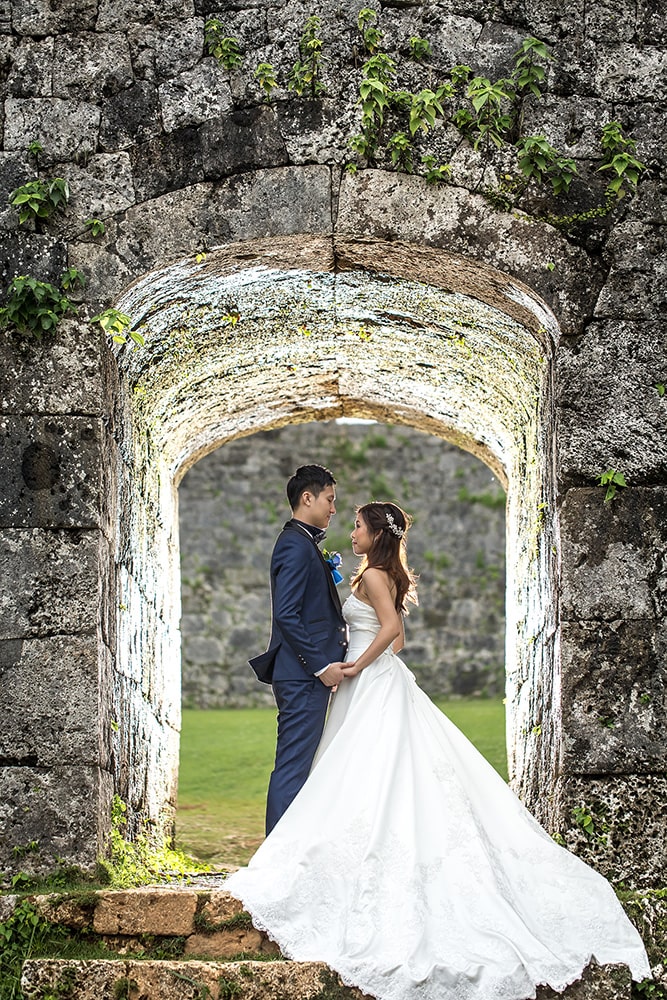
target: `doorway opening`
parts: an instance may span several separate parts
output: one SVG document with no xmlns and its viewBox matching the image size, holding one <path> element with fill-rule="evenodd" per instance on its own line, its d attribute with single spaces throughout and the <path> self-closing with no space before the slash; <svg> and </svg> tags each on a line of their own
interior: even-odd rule
<svg viewBox="0 0 667 1000">
<path fill-rule="evenodd" d="M 395 500 L 415 518 L 408 541 L 409 561 L 418 573 L 420 604 L 407 618 L 404 659 L 422 688 L 458 723 L 505 779 L 507 775 L 505 728 L 505 490 L 485 464 L 447 441 L 406 426 L 346 419 L 287 426 L 232 441 L 196 462 L 181 482 L 179 492 L 182 615 L 181 619 L 183 708 L 176 829 L 178 846 L 216 866 L 243 864 L 262 838 L 265 796 L 275 745 L 275 707 L 270 688 L 257 682 L 246 658 L 264 648 L 270 631 L 268 568 L 273 543 L 289 513 L 284 484 L 299 463 L 320 462 L 330 467 L 337 481 L 337 509 L 324 546 L 342 554 L 344 578 L 338 589 L 344 602 L 355 565 L 349 538 L 356 506 L 370 499 Z"/>
</svg>

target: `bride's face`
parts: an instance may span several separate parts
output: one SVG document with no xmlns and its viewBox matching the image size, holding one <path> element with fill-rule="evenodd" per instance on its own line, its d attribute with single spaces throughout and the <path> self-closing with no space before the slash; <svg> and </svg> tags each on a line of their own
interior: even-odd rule
<svg viewBox="0 0 667 1000">
<path fill-rule="evenodd" d="M 373 543 L 373 536 L 362 516 L 358 515 L 356 516 L 354 529 L 351 534 L 352 548 L 355 555 L 363 555 L 368 553 Z"/>
</svg>

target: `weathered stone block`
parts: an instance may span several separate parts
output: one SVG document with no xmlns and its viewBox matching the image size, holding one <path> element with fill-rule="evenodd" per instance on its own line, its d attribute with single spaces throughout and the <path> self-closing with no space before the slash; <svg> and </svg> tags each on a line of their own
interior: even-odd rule
<svg viewBox="0 0 667 1000">
<path fill-rule="evenodd" d="M 125 29 L 134 22 L 146 22 L 152 20 L 155 16 L 155 7 L 154 0 L 98 0 L 99 4 L 97 23 L 97 31 Z M 193 0 L 160 0 L 160 19 L 168 20 L 174 18 L 188 18 L 193 16 L 195 12 Z"/>
<path fill-rule="evenodd" d="M 607 242 L 607 251 L 612 262 L 609 274 L 595 307 L 595 318 L 622 316 L 627 320 L 636 320 L 640 325 L 640 339 L 651 341 L 650 332 L 645 331 L 646 304 L 649 300 L 659 316 L 667 310 L 667 294 L 664 289 L 667 272 L 667 250 L 664 233 L 660 228 L 648 229 L 643 219 L 631 217 L 614 229 Z M 664 339 L 657 335 L 655 347 L 664 349 Z"/>
<path fill-rule="evenodd" d="M 199 183 L 204 180 L 202 133 L 200 129 L 189 127 L 176 130 L 168 134 L 134 147 L 130 150 L 134 188 L 137 202 L 147 201 L 166 192 L 183 188 Z"/>
<path fill-rule="evenodd" d="M 201 913 L 202 917 L 210 924 L 217 924 L 228 921 L 243 912 L 243 907 L 240 901 L 225 890 L 214 890 L 210 893 L 210 897 L 202 908 Z"/>
<path fill-rule="evenodd" d="M 129 87 L 133 81 L 133 76 L 127 37 L 121 32 L 99 32 L 84 32 L 57 37 L 55 43 L 53 69 L 53 96 L 71 100 L 83 100 L 94 103 Z"/>
<path fill-rule="evenodd" d="M 204 990 L 215 1000 L 223 1000 L 230 989 L 240 1000 L 320 1000 L 326 994 L 345 1000 L 366 1000 L 359 990 L 344 986 L 338 976 L 321 962 L 246 962 L 100 961 L 30 959 L 24 964 L 21 983 L 23 994 L 29 1000 L 42 1000 L 65 975 L 70 988 L 76 990 L 77 1000 L 113 1000 L 114 985 L 130 983 L 140 997 L 180 1000 L 183 996 L 183 978 L 200 991 Z M 630 974 L 625 966 L 599 967 L 592 963 L 577 982 L 558 995 L 546 987 L 538 987 L 537 1000 L 630 1000 Z"/>
<path fill-rule="evenodd" d="M 75 319 L 64 319 L 59 325 L 55 335 L 45 336 L 42 342 L 21 343 L 7 333 L 0 333 L 0 411 L 4 413 L 60 414 L 71 413 L 99 415 L 105 408 L 105 393 L 103 359 L 107 349 L 98 326 L 92 327 Z M 59 270 L 56 260 L 52 265 L 54 270 Z"/>
<path fill-rule="evenodd" d="M 204 53 L 204 18 L 190 18 L 171 21 L 160 20 L 157 30 L 142 28 L 142 33 L 145 41 L 147 33 L 155 54 L 155 67 L 158 78 L 164 80 L 193 69 Z"/>
<path fill-rule="evenodd" d="M 604 99 L 616 101 L 642 98 L 658 99 L 661 83 L 667 72 L 667 53 L 652 45 L 622 44 L 606 47 L 598 46 L 596 54 L 596 66 L 594 82 L 596 89 Z"/>
<path fill-rule="evenodd" d="M 19 215 L 18 211 L 9 204 L 10 195 L 17 187 L 21 186 L 34 178 L 34 171 L 24 153 L 0 153 L 0 229 L 17 230 Z M 13 246 L 17 245 L 20 239 L 19 235 L 15 233 L 13 237 Z M 3 262 L 3 269 L 7 267 L 6 258 Z"/>
<path fill-rule="evenodd" d="M 0 233 L 0 275 L 3 285 L 7 285 L 16 275 L 29 274 L 41 281 L 58 284 L 60 276 L 66 268 L 66 249 L 63 243 L 51 236 L 28 233 Z M 0 333 L 0 337 L 6 338 L 6 334 Z M 5 372 L 0 372 L 1 380 Z"/>
<path fill-rule="evenodd" d="M 231 93 L 224 69 L 214 60 L 208 59 L 198 64 L 194 69 L 184 72 L 159 86 L 159 97 L 164 128 L 167 133 L 186 126 L 195 125 L 211 119 L 219 119 L 232 105 Z"/>
<path fill-rule="evenodd" d="M 589 620 L 662 619 L 667 612 L 667 580 L 662 569 L 661 553 L 666 546 L 667 518 L 667 491 L 663 488 L 627 489 L 610 502 L 604 503 L 604 488 L 568 490 L 561 511 L 562 579 L 562 616 L 565 621 Z"/>
<path fill-rule="evenodd" d="M 465 64 L 478 67 L 483 59 L 485 72 L 488 67 L 486 60 L 486 50 L 479 49 L 479 41 L 483 26 L 474 18 L 472 9 L 464 10 L 460 8 L 452 13 L 450 10 L 444 9 L 439 17 L 418 31 L 403 32 L 401 40 L 404 46 L 408 46 L 410 34 L 417 34 L 426 38 L 430 41 L 435 63 L 441 71 L 448 72 L 451 67 L 458 64 Z M 385 11 L 391 15 L 392 11 Z"/>
<path fill-rule="evenodd" d="M 48 768 L 22 767 L 0 767 L 0 866 L 6 870 L 41 871 L 54 869 L 57 859 L 84 868 L 92 867 L 102 847 L 104 817 L 108 817 L 111 794 L 110 776 L 98 768 L 78 765 Z M 20 848 L 18 856 L 13 848 Z"/>
<path fill-rule="evenodd" d="M 612 881 L 623 881 L 628 888 L 663 887 L 667 876 L 667 777 L 664 773 L 652 775 L 628 775 L 609 777 L 600 776 L 564 775 L 557 782 L 555 796 L 560 822 L 560 832 L 564 835 L 566 846 Z M 574 808 L 582 808 L 593 817 L 593 833 L 588 836 L 576 822 L 573 812 Z"/>
<path fill-rule="evenodd" d="M 663 987 L 667 986 L 667 969 L 665 965 L 665 951 L 667 944 L 667 899 L 660 894 L 665 890 L 660 888 L 656 891 L 634 892 L 623 891 L 620 895 L 620 899 L 628 916 L 639 932 L 645 946 L 654 977 Z"/>
<path fill-rule="evenodd" d="M 99 524 L 100 452 L 101 422 L 92 417 L 68 417 L 64 416 L 46 417 L 0 417 L 0 460 L 5 478 L 5 488 L 0 496 L 0 527 L 90 527 Z"/>
<path fill-rule="evenodd" d="M 54 40 L 50 37 L 42 39 L 25 38 L 20 41 L 14 53 L 7 81 L 7 91 L 13 97 L 52 97 Z"/>
<path fill-rule="evenodd" d="M 100 147 L 103 151 L 114 152 L 131 147 L 133 144 L 147 141 L 160 134 L 162 130 L 157 89 L 153 83 L 148 81 L 139 81 L 130 87 L 101 102 Z"/>
<path fill-rule="evenodd" d="M 301 168 L 279 168 L 246 173 L 232 177 L 216 185 L 202 184 L 170 193 L 128 210 L 115 235 L 115 254 L 120 257 L 126 273 L 119 272 L 115 280 L 127 285 L 131 279 L 145 273 L 156 253 L 163 254 L 166 261 L 194 255 L 202 249 L 204 237 L 208 248 L 233 240 L 253 239 L 272 233 L 330 232 L 330 172 L 327 167 L 309 166 Z M 99 278 L 109 286 L 108 265 L 113 265 L 113 256 L 101 248 L 96 259 L 91 255 L 89 259 L 90 282 Z M 143 233 L 141 242 L 137 241 L 137 232 Z"/>
<path fill-rule="evenodd" d="M 194 930 L 194 920 L 197 904 L 197 892 L 184 890 L 176 892 L 146 889 L 107 891 L 100 895 L 95 909 L 93 928 L 98 934 L 122 934 L 126 935 L 151 934 L 178 936 L 191 935 Z"/>
<path fill-rule="evenodd" d="M 54 989 L 62 990 L 65 983 L 72 997 L 73 989 L 77 1000 L 115 1000 L 115 992 L 123 988 L 127 994 L 129 981 L 127 977 L 128 963 L 121 961 L 106 962 L 94 961 L 71 961 L 62 962 L 57 959 L 42 959 L 24 967 L 22 974 L 22 993 L 31 1000 L 45 1000 Z M 167 993 L 160 999 L 167 1000 Z M 149 994 L 143 994 L 147 999 Z"/>
<path fill-rule="evenodd" d="M 589 483 L 610 467 L 623 472 L 629 483 L 663 481 L 667 475 L 667 437 L 664 432 L 667 397 L 660 397 L 655 386 L 667 364 L 667 349 L 660 324 L 647 322 L 616 322 L 608 320 L 590 323 L 585 336 L 575 345 L 562 344 L 557 355 L 557 369 L 560 441 L 558 460 L 561 485 L 565 485 L 585 479 Z M 614 510 L 615 501 L 604 509 Z"/>
<path fill-rule="evenodd" d="M 8 98 L 5 104 L 5 149 L 18 150 L 27 148 L 26 138 L 30 137 L 29 141 L 38 140 L 54 159 L 66 160 L 88 155 L 96 150 L 101 115 L 98 107 L 91 103 L 53 98 Z"/>
<path fill-rule="evenodd" d="M 250 953 L 279 954 L 278 946 L 268 940 L 265 935 L 253 928 L 237 928 L 208 934 L 202 933 L 195 933 L 189 936 L 185 946 L 184 955 L 211 958 L 232 958 L 242 953 Z"/>
<path fill-rule="evenodd" d="M 342 152 L 346 144 L 346 137 L 358 129 L 358 124 L 349 113 L 341 114 L 338 106 L 333 98 L 329 97 L 321 101 L 306 101 L 301 104 L 286 103 L 277 107 L 281 131 L 287 154 L 287 162 L 298 164 L 316 163 L 342 165 L 346 159 L 346 154 Z"/>
<path fill-rule="evenodd" d="M 95 906 L 95 897 L 91 898 L 88 893 L 83 894 L 66 896 L 58 894 L 45 894 L 34 897 L 35 906 L 48 922 L 77 930 L 90 930 Z"/>
<path fill-rule="evenodd" d="M 20 638 L 58 633 L 76 633 L 95 630 L 98 618 L 99 597 L 98 586 L 99 532 L 95 530 L 75 529 L 70 530 L 6 529 L 0 533 L 0 563 L 3 569 L 3 586 L 0 592 L 0 638 Z"/>
<path fill-rule="evenodd" d="M 640 103 L 634 102 L 622 103 L 616 104 L 618 116 L 624 121 L 632 121 L 632 127 L 629 133 L 637 142 L 637 150 L 640 160 L 645 163 L 651 158 L 655 158 L 659 163 L 664 164 L 667 160 L 667 137 L 664 130 L 660 126 L 662 119 L 659 104 L 654 102 Z M 639 197 L 648 178 L 643 178 L 638 190 Z"/>
<path fill-rule="evenodd" d="M 24 964 L 21 983 L 24 996 L 29 1000 L 42 1000 L 67 970 L 69 988 L 76 991 L 77 1000 L 113 1000 L 115 983 L 131 983 L 138 996 L 163 1000 L 183 1000 L 183 976 L 215 1000 L 223 1000 L 230 990 L 240 1000 L 322 1000 L 325 988 L 334 989 L 339 1000 L 365 1000 L 357 989 L 344 987 L 336 975 L 322 963 L 260 962 L 199 962 L 195 960 L 185 963 L 169 961 L 92 961 L 70 960 L 62 963 L 52 959 L 31 959 Z"/>
<path fill-rule="evenodd" d="M 98 4 L 96 0 L 60 0 L 56 5 L 46 0 L 12 0 L 12 25 L 14 30 L 20 34 L 38 36 L 51 34 L 62 31 L 94 30 Z"/>
<path fill-rule="evenodd" d="M 618 4 L 605 0 L 600 0 L 593 9 L 585 9 L 584 16 L 584 22 L 586 35 L 598 42 L 607 43 L 616 43 L 634 40 L 636 29 L 636 22 L 635 11 L 622 3 Z"/>
<path fill-rule="evenodd" d="M 69 246 L 69 265 L 84 271 L 88 279 L 85 291 L 89 311 L 93 316 L 109 307 L 110 303 L 115 302 L 129 282 L 133 280 L 137 272 L 131 271 L 126 261 L 119 257 L 116 251 L 115 242 L 118 227 L 114 220 L 110 219 L 106 223 L 106 231 L 104 240 L 95 239 L 88 235 L 76 241 L 71 242 Z"/>
<path fill-rule="evenodd" d="M 642 621 L 613 621 L 604 623 L 564 622 L 561 632 L 562 697 L 563 767 L 567 773 L 631 773 L 651 771 L 667 772 L 667 747 L 661 730 L 667 684 L 667 624 Z"/>
<path fill-rule="evenodd" d="M 0 718 L 0 765 L 44 767 L 67 764 L 97 765 L 99 761 L 98 714 L 98 657 L 97 642 L 95 636 L 56 636 L 45 639 L 23 640 L 0 640 L 0 688 L 7 703 L 11 691 L 12 713 L 4 712 Z"/>
<path fill-rule="evenodd" d="M 6 922 L 12 915 L 21 897 L 17 895 L 12 894 L 10 895 L 4 895 L 0 896 L 0 923 Z"/>
<path fill-rule="evenodd" d="M 222 119 L 205 123 L 200 130 L 205 177 L 214 180 L 244 170 L 286 165 L 288 161 L 287 151 L 276 114 L 273 109 L 260 107 L 236 111 Z"/>
<path fill-rule="evenodd" d="M 227 5 L 221 18 L 225 34 L 238 40 L 241 51 L 251 57 L 254 51 L 270 44 L 268 15 L 274 12 L 279 12 L 283 4 L 278 0 L 248 0 L 244 0 L 243 5 L 235 3 Z M 221 7 L 216 5 L 216 0 L 197 0 L 197 13 L 204 16 L 214 15 L 220 16 Z M 243 64 L 239 73 L 229 75 L 245 75 L 247 65 Z M 320 15 L 326 20 L 326 10 L 320 10 Z"/>
<path fill-rule="evenodd" d="M 558 97 L 546 95 L 541 101 L 528 101 L 524 112 L 523 127 L 525 135 L 546 135 L 549 141 L 562 155 L 580 158 L 588 157 L 598 159 L 601 154 L 599 139 L 599 123 L 613 118 L 611 102 L 591 99 L 584 104 L 578 96 Z"/>
<path fill-rule="evenodd" d="M 67 164 L 61 173 L 69 180 L 71 195 L 66 215 L 61 225 L 66 228 L 74 235 L 79 235 L 86 220 L 92 217 L 100 217 L 104 218 L 113 213 L 123 211 L 136 202 L 130 158 L 129 153 L 101 154 L 90 158 L 84 168 L 74 164 Z"/>
</svg>

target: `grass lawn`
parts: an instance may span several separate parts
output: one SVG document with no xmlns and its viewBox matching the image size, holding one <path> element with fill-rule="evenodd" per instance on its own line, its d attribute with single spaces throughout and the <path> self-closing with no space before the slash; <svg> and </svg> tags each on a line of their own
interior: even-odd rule
<svg viewBox="0 0 667 1000">
<path fill-rule="evenodd" d="M 215 868 L 245 864 L 263 839 L 265 799 L 269 776 L 272 769 L 276 730 L 275 709 L 231 709 L 205 711 L 183 710 L 177 818 L 177 846 Z M 507 778 L 505 741 L 505 711 L 502 702 L 494 700 L 438 700 L 437 704 L 477 747 L 503 777 Z"/>
</svg>

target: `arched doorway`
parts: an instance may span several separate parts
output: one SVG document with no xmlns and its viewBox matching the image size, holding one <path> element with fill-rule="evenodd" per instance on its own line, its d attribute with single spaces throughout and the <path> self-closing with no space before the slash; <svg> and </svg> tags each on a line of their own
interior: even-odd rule
<svg viewBox="0 0 667 1000">
<path fill-rule="evenodd" d="M 557 629 L 557 528 L 554 509 L 551 347 L 558 330 L 552 315 L 528 290 L 490 268 L 438 251 L 396 243 L 385 247 L 382 270 L 363 270 L 363 240 L 355 267 L 340 271 L 327 240 L 315 237 L 293 237 L 222 248 L 203 259 L 185 261 L 141 277 L 116 303 L 146 333 L 146 348 L 119 352 L 117 494 L 119 498 L 115 568 L 119 597 L 118 632 L 114 713 L 126 720 L 125 733 L 118 736 L 116 780 L 133 813 L 163 825 L 175 790 L 180 701 L 177 483 L 200 456 L 234 438 L 289 423 L 343 416 L 368 417 L 411 425 L 446 439 L 479 456 L 507 489 L 507 642 L 508 754 L 512 784 L 548 826 L 559 739 Z"/>
</svg>

